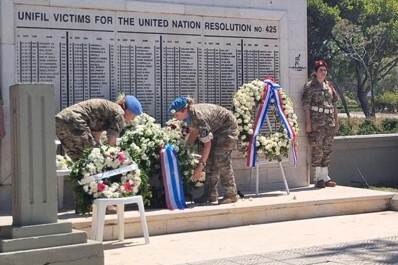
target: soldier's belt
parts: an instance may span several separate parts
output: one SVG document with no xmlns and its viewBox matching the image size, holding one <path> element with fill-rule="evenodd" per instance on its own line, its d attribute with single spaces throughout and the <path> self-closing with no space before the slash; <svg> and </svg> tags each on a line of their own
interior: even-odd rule
<svg viewBox="0 0 398 265">
<path fill-rule="evenodd" d="M 316 106 L 311 106 L 311 110 L 314 111 L 322 113 L 327 113 L 325 114 L 333 113 L 334 111 L 334 109 L 330 108 L 332 109 L 327 108 L 323 108 Z"/>
</svg>

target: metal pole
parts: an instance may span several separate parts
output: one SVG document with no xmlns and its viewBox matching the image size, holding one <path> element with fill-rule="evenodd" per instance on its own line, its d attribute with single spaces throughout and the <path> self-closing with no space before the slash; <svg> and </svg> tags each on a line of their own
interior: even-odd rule
<svg viewBox="0 0 398 265">
<path fill-rule="evenodd" d="M 290 193 L 290 192 L 286 178 L 285 173 L 285 171 L 282 165 L 282 162 L 279 162 L 279 166 L 281 170 L 284 184 L 285 185 L 285 189 L 287 193 L 288 196 Z"/>
<path fill-rule="evenodd" d="M 256 195 L 260 194 L 259 193 L 259 165 L 260 164 L 256 163 Z"/>
</svg>

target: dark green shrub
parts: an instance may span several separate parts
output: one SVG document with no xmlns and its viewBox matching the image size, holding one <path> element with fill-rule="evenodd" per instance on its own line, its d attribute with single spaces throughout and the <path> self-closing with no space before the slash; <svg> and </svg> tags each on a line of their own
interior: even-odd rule
<svg viewBox="0 0 398 265">
<path fill-rule="evenodd" d="M 375 107 L 377 111 L 384 112 L 396 112 L 398 108 L 398 93 L 393 91 L 387 91 L 382 94 L 375 97 Z"/>
<path fill-rule="evenodd" d="M 398 133 L 398 118 L 382 118 L 384 119 L 379 118 L 366 120 L 365 118 L 352 117 L 350 118 L 338 118 L 339 124 L 339 131 L 338 135 L 344 136 L 351 135 L 363 135 L 370 134 L 387 133 L 385 134 L 392 133 Z"/>
<path fill-rule="evenodd" d="M 357 133 L 359 135 L 363 135 L 376 134 L 381 132 L 381 131 L 376 125 L 374 121 L 370 119 L 365 119 L 365 121 L 361 124 L 359 126 Z"/>
<path fill-rule="evenodd" d="M 398 132 L 398 119 L 387 118 L 382 120 L 381 124 L 383 131 L 383 132 L 388 133 Z"/>
<path fill-rule="evenodd" d="M 349 119 L 339 119 L 339 135 L 344 136 L 352 135 L 354 134 L 353 129 L 353 127 Z"/>
</svg>

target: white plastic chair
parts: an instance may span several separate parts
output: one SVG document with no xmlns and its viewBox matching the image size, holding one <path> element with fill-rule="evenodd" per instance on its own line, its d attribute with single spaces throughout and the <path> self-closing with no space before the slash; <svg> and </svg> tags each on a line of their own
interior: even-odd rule
<svg viewBox="0 0 398 265">
<path fill-rule="evenodd" d="M 142 196 L 139 195 L 135 196 L 119 198 L 105 198 L 95 199 L 93 203 L 92 228 L 91 235 L 91 239 L 102 242 L 103 240 L 103 235 L 105 220 L 106 207 L 109 205 L 117 205 L 118 225 L 118 239 L 122 241 L 124 238 L 124 205 L 136 203 L 138 207 L 140 213 L 140 217 L 141 225 L 146 244 L 150 243 L 149 242 L 149 236 L 147 224 L 145 214 L 145 210 L 143 202 Z"/>
</svg>

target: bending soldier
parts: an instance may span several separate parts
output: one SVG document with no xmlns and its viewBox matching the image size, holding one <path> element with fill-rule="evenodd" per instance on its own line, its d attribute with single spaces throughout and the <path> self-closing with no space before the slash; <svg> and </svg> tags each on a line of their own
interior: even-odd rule
<svg viewBox="0 0 398 265">
<path fill-rule="evenodd" d="M 338 100 L 337 94 L 332 84 L 326 80 L 327 70 L 327 63 L 323 60 L 316 60 L 314 66 L 315 72 L 313 75 L 313 79 L 304 86 L 304 91 L 302 99 L 305 115 L 305 126 L 306 130 L 312 150 L 312 165 L 315 169 L 315 186 L 319 188 L 330 187 L 336 186 L 336 183 L 329 178 L 328 168 L 333 140 L 338 129 L 336 104 Z"/>
<path fill-rule="evenodd" d="M 203 202 L 218 203 L 218 193 L 217 186 L 221 177 L 221 182 L 225 190 L 225 194 L 220 203 L 232 203 L 237 201 L 237 192 L 232 164 L 231 154 L 236 145 L 238 134 L 238 127 L 236 119 L 230 111 L 220 106 L 212 104 L 194 104 L 192 99 L 184 97 L 178 97 L 172 103 L 169 109 L 176 119 L 185 121 L 189 127 L 188 143 L 193 143 L 198 139 L 203 145 L 200 162 L 194 172 L 193 177 L 194 181 L 200 179 L 202 172 L 206 169 L 205 195 L 197 202 Z"/>
<path fill-rule="evenodd" d="M 79 159 L 85 149 L 91 147 L 100 145 L 100 136 L 103 131 L 107 132 L 108 143 L 112 145 L 116 145 L 116 140 L 122 130 L 125 126 L 125 122 L 132 121 L 138 115 L 142 114 L 142 106 L 136 97 L 132 96 L 125 96 L 116 103 L 105 99 L 90 99 L 76 104 L 64 109 L 56 115 L 56 133 L 58 138 L 61 142 L 67 154 L 74 160 Z"/>
</svg>

